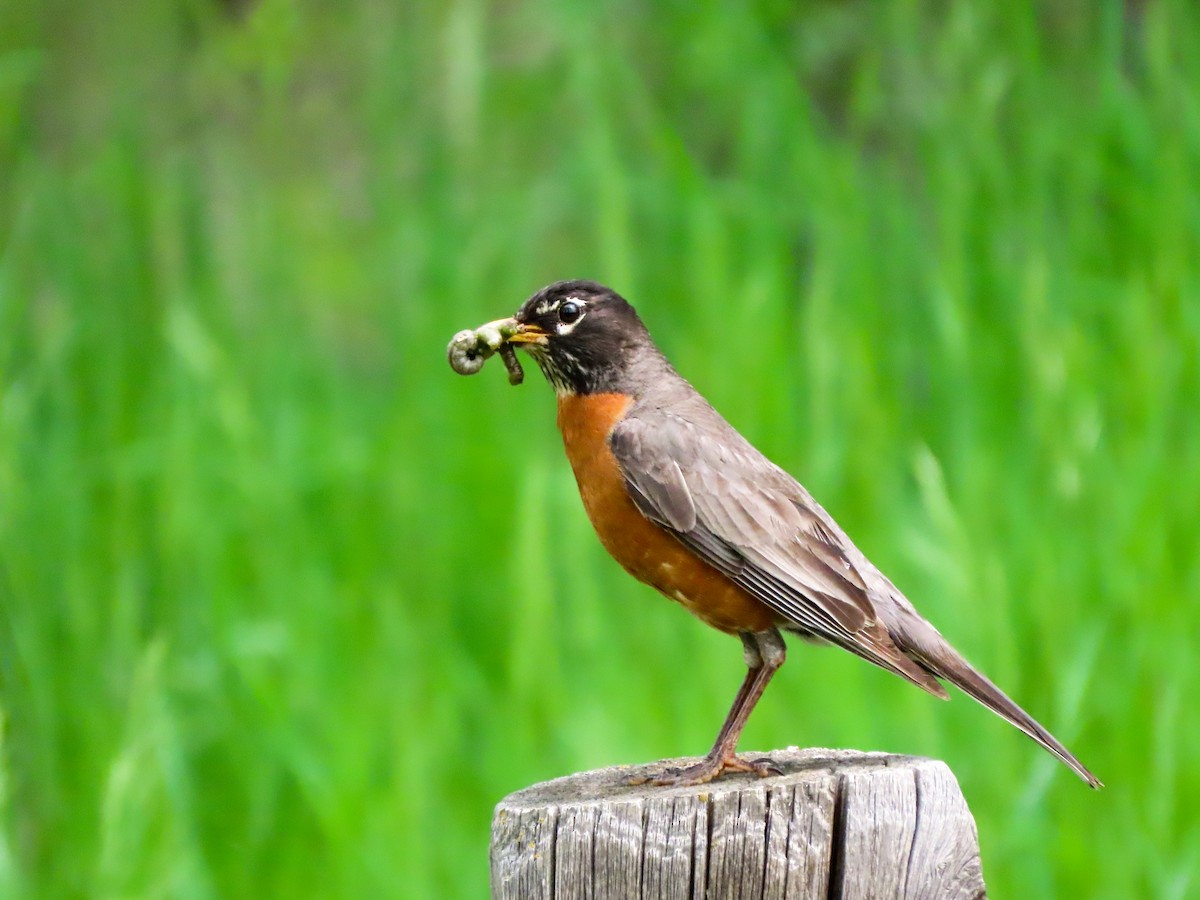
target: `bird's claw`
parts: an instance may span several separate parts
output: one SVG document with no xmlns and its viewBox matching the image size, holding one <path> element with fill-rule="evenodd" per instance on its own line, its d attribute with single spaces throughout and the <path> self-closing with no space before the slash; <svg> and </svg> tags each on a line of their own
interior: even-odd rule
<svg viewBox="0 0 1200 900">
<path fill-rule="evenodd" d="M 724 757 L 709 756 L 690 766 L 667 768 L 655 774 L 639 775 L 630 779 L 628 783 L 632 786 L 642 785 L 687 787 L 705 784 L 728 772 L 743 772 L 753 774 L 761 778 L 782 775 L 783 771 L 768 758 L 744 761 L 731 754 Z"/>
</svg>

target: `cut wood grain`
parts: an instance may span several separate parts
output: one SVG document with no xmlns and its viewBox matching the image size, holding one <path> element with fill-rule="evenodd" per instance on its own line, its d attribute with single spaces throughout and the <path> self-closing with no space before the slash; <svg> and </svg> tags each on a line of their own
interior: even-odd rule
<svg viewBox="0 0 1200 900">
<path fill-rule="evenodd" d="M 957 898 L 972 900 L 986 897 L 974 821 L 950 770 L 943 763 L 922 758 L 853 751 L 792 749 L 767 754 L 783 774 L 761 779 L 751 775 L 732 775 L 695 788 L 631 786 L 629 781 L 666 766 L 686 765 L 696 760 L 675 760 L 638 767 L 624 766 L 568 776 L 518 791 L 499 803 L 494 815 L 491 854 L 492 897 L 498 900 L 575 900 L 579 898 L 674 900 L 773 898 Z"/>
</svg>

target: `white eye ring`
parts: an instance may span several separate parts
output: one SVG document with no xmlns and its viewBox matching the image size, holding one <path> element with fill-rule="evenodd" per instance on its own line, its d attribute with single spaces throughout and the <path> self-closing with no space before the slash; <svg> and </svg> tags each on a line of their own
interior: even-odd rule
<svg viewBox="0 0 1200 900">
<path fill-rule="evenodd" d="M 574 317 L 567 321 L 561 319 L 555 326 L 556 333 L 560 336 L 564 336 L 570 334 L 586 316 L 587 311 L 586 304 L 574 298 L 570 298 L 562 303 L 558 310 L 560 317 L 565 311 L 574 313 Z"/>
</svg>

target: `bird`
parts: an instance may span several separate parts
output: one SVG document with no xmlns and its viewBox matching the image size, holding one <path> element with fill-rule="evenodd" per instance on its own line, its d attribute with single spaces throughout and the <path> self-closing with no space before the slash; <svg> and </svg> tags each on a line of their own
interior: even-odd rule
<svg viewBox="0 0 1200 900">
<path fill-rule="evenodd" d="M 1059 740 L 967 661 L 857 547 L 832 517 L 793 476 L 766 458 L 681 376 L 658 348 L 634 307 L 614 290 L 591 280 L 567 280 L 551 284 L 529 296 L 513 317 L 491 323 L 534 360 L 557 396 L 557 425 L 587 515 L 603 547 L 627 571 L 714 628 L 740 639 L 747 672 L 710 751 L 695 764 L 668 769 L 648 779 L 657 785 L 697 786 L 729 773 L 778 774 L 770 759 L 740 759 L 735 748 L 750 714 L 787 655 L 783 633 L 842 648 L 906 680 L 938 698 L 949 699 L 943 681 L 958 688 L 1032 738 L 1095 789 L 1103 785 Z"/>
</svg>

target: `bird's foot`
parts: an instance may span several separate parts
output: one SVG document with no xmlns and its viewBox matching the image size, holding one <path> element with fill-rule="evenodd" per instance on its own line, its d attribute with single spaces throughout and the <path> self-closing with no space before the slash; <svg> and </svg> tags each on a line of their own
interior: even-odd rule
<svg viewBox="0 0 1200 900">
<path fill-rule="evenodd" d="M 669 768 L 652 775 L 637 776 L 629 780 L 631 785 L 675 786 L 682 787 L 705 784 L 728 772 L 745 772 L 764 777 L 784 774 L 769 758 L 744 761 L 731 754 L 727 756 L 707 756 L 698 763 L 685 767 Z"/>
</svg>

